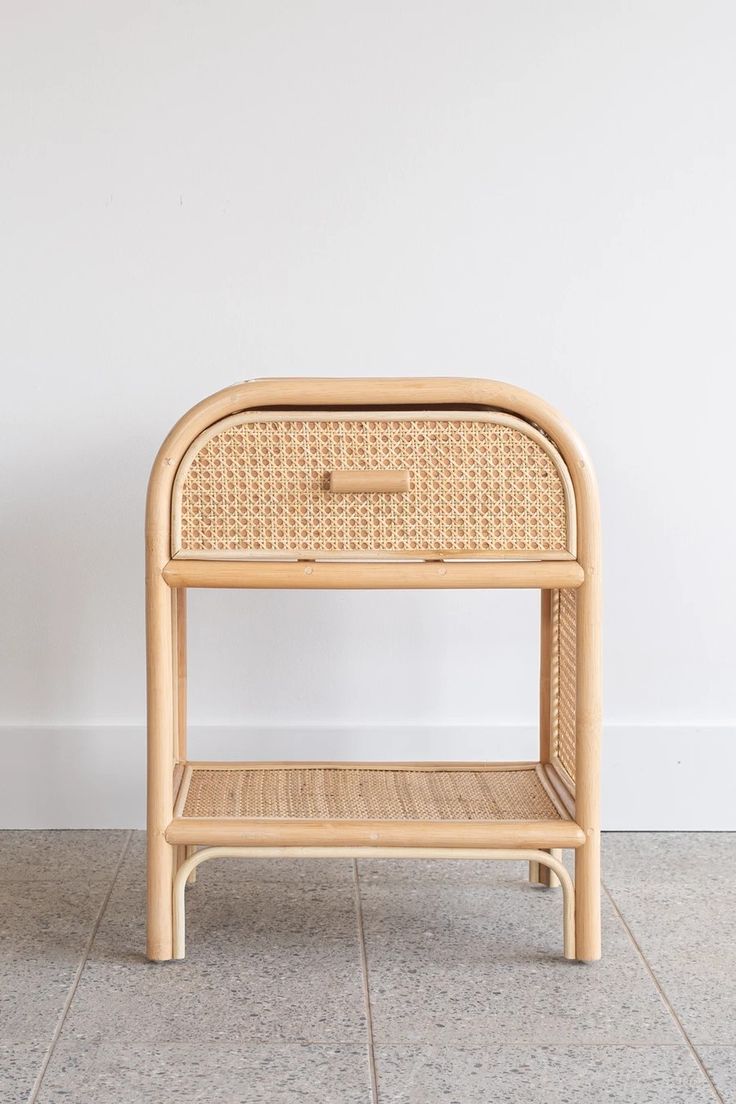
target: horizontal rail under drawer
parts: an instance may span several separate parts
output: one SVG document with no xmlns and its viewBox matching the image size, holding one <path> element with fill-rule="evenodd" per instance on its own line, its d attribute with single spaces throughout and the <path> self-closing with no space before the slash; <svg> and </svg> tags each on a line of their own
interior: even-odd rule
<svg viewBox="0 0 736 1104">
<path fill-rule="evenodd" d="M 280 589 L 560 589 L 580 587 L 584 578 L 583 568 L 575 561 L 439 562 L 360 562 L 261 562 L 194 560 L 174 560 L 169 561 L 163 570 L 163 578 L 170 587 Z"/>
</svg>

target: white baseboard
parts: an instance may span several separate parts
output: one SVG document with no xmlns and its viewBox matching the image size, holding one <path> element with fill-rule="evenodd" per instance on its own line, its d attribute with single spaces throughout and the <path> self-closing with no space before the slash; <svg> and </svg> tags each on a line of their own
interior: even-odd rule
<svg viewBox="0 0 736 1104">
<path fill-rule="evenodd" d="M 145 821 L 145 733 L 141 726 L 100 727 L 0 727 L 0 828 L 143 828 Z M 603 756 L 602 823 L 605 830 L 736 830 L 736 795 L 732 784 L 736 771 L 736 732 L 727 726 L 607 725 Z M 190 754 L 193 758 L 230 759 L 466 760 L 535 758 L 536 730 L 531 726 L 441 726 L 431 727 L 318 726 L 278 728 L 197 727 L 190 734 Z"/>
</svg>

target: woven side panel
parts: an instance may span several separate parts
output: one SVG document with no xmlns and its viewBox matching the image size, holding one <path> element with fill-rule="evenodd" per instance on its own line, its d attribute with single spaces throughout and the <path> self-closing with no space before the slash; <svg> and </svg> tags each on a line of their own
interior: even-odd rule
<svg viewBox="0 0 736 1104">
<path fill-rule="evenodd" d="M 315 768 L 238 769 L 194 768 L 183 812 L 184 817 L 210 817 L 378 820 L 477 821 L 562 819 L 533 770 L 456 771 L 395 769 Z"/>
<path fill-rule="evenodd" d="M 553 595 L 553 650 L 552 657 L 553 669 L 552 692 L 553 709 L 552 724 L 552 751 L 571 780 L 575 782 L 576 726 L 576 612 L 577 592 L 573 590 L 558 590 Z"/>
<path fill-rule="evenodd" d="M 566 551 L 568 539 L 564 483 L 554 461 L 538 442 L 512 426 L 479 420 L 398 419 L 394 420 L 263 420 L 232 423 L 201 445 L 181 486 L 179 552 L 243 551 L 288 553 L 309 550 L 337 553 L 437 551 Z M 326 488 L 327 473 L 334 470 L 379 470 L 409 470 L 412 488 L 405 494 L 329 493 Z"/>
</svg>

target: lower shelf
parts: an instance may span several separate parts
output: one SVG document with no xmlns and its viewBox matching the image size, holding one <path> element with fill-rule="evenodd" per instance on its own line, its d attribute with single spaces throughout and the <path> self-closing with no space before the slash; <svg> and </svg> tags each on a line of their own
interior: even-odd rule
<svg viewBox="0 0 736 1104">
<path fill-rule="evenodd" d="M 539 763 L 405 763 L 191 763 L 184 764 L 172 822 L 165 833 L 169 843 L 232 846 L 383 846 L 439 848 L 446 847 L 578 847 L 584 840 L 583 832 L 563 808 Z"/>
</svg>

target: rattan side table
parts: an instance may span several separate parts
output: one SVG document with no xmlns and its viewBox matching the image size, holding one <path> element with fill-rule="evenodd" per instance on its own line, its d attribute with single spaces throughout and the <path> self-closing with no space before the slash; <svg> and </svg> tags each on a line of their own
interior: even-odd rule
<svg viewBox="0 0 736 1104">
<path fill-rule="evenodd" d="M 184 890 L 201 862 L 215 857 L 436 857 L 528 860 L 531 881 L 562 886 L 564 956 L 588 962 L 600 958 L 599 746 L 600 742 L 600 556 L 598 500 L 594 476 L 584 448 L 561 416 L 539 398 L 505 383 L 476 379 L 259 379 L 227 388 L 196 405 L 175 425 L 155 459 L 148 490 L 146 529 L 148 724 L 148 958 L 155 961 L 184 958 Z M 188 587 L 350 589 L 445 588 L 535 588 L 541 591 L 541 653 L 539 755 L 535 762 L 434 763 L 200 762 L 186 758 L 186 592 Z M 562 848 L 575 848 L 575 884 L 561 861 Z"/>
</svg>

